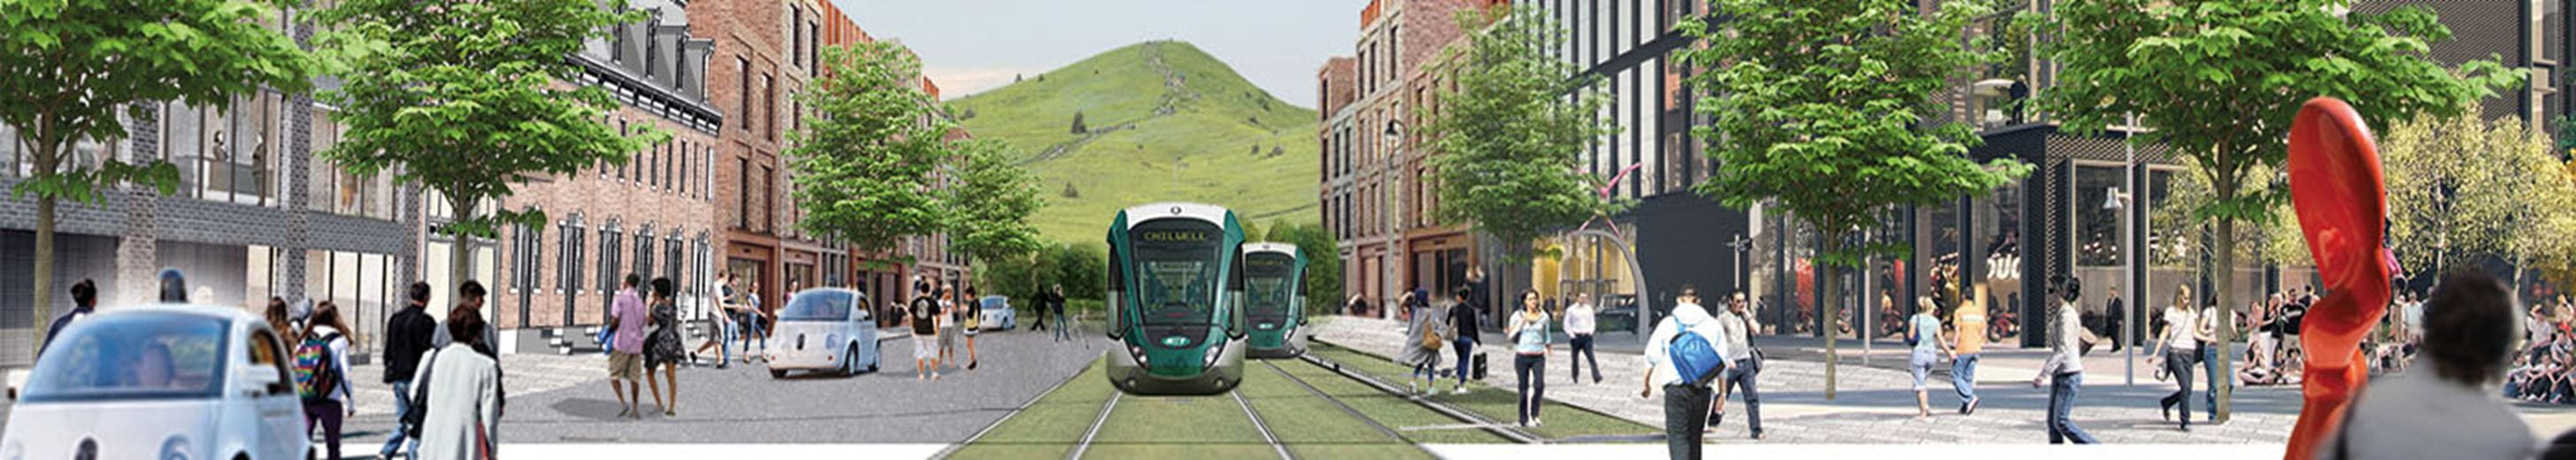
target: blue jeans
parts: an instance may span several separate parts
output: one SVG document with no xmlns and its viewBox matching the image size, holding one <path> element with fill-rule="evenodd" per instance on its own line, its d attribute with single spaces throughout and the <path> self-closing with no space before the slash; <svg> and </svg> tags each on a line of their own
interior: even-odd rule
<svg viewBox="0 0 2576 460">
<path fill-rule="evenodd" d="M 382 457 L 390 459 L 399 452 L 405 458 L 412 458 L 416 453 L 417 440 L 407 439 L 400 424 L 410 410 L 411 381 L 399 381 L 392 384 L 397 425 L 391 432 L 387 440 L 379 451 Z"/>
<path fill-rule="evenodd" d="M 1071 333 L 1066 329 L 1065 322 L 1064 313 L 1060 311 L 1053 311 L 1051 317 L 1056 339 L 1061 340 L 1071 340 Z"/>
<path fill-rule="evenodd" d="M 1977 398 L 1974 385 L 1976 368 L 1980 354 L 1958 354 L 1954 359 L 1952 370 L 1952 382 L 1955 390 L 1963 405 Z"/>
<path fill-rule="evenodd" d="M 2077 444 L 2094 444 L 2099 442 L 2087 432 L 2074 424 L 2071 419 L 2072 408 L 2076 401 L 2082 380 L 2082 374 L 2078 372 L 2057 375 L 2052 379 L 2047 420 L 2050 444 L 2062 444 L 2070 441 Z"/>
<path fill-rule="evenodd" d="M 2205 407 L 2209 409 L 2207 417 L 2209 422 L 2215 423 L 2216 413 L 2215 397 L 2218 387 L 2218 381 L 2223 378 L 2233 379 L 2233 372 L 2224 372 L 2217 360 L 2217 349 L 2228 348 L 2223 345 L 2205 344 L 2200 349 L 2200 360 L 2206 372 L 2204 378 L 2206 391 L 2203 392 Z"/>
<path fill-rule="evenodd" d="M 745 313 L 736 316 L 744 331 L 736 335 L 740 337 L 745 352 L 744 356 L 746 360 L 759 356 L 766 347 L 767 331 L 758 322 L 758 315 Z M 756 338 L 758 342 L 758 347 L 753 345 Z"/>
<path fill-rule="evenodd" d="M 1757 388 L 1757 377 L 1760 371 L 1760 360 L 1749 358 L 1736 361 L 1722 372 L 1722 380 L 1718 381 L 1717 388 L 1722 394 L 1740 394 L 1749 425 L 1749 433 L 1758 436 L 1763 433 L 1759 408 L 1760 404 L 1759 392 Z M 1719 414 L 1713 413 L 1708 423 L 1714 427 L 1719 421 Z"/>
<path fill-rule="evenodd" d="M 732 342 L 737 334 L 735 330 L 736 324 L 728 318 L 709 322 L 714 331 L 720 352 L 719 366 L 732 361 Z"/>
<path fill-rule="evenodd" d="M 1415 364 L 1409 377 L 1421 377 L 1425 379 L 1426 384 L 1435 383 L 1439 374 L 1437 367 L 1440 360 L 1440 354 L 1435 351 L 1425 353 L 1422 360 Z"/>
</svg>

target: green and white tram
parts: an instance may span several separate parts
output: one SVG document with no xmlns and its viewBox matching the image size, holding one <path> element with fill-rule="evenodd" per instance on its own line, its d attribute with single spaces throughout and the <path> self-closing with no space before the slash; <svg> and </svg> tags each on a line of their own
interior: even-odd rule
<svg viewBox="0 0 2576 460">
<path fill-rule="evenodd" d="M 1157 203 L 1128 208 L 1119 213 L 1109 229 L 1109 338 L 1120 342 L 1123 349 L 1109 357 L 1107 378 L 1121 390 L 1132 394 L 1197 395 L 1224 393 L 1241 383 L 1246 331 L 1243 308 L 1245 278 L 1241 262 L 1244 233 L 1233 211 L 1217 206 L 1192 203 Z"/>
<path fill-rule="evenodd" d="M 1306 338 L 1302 334 L 1305 300 L 1302 284 L 1306 261 L 1298 247 L 1287 243 L 1263 242 L 1245 244 L 1242 248 L 1245 277 L 1245 301 L 1246 320 L 1250 326 L 1247 339 L 1252 357 L 1260 358 L 1294 358 L 1307 350 Z"/>
</svg>

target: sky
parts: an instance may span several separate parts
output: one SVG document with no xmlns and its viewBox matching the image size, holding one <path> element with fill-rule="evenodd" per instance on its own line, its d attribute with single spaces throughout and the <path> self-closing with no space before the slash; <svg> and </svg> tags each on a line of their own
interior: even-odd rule
<svg viewBox="0 0 2576 460">
<path fill-rule="evenodd" d="M 1315 71 L 1331 56 L 1353 54 L 1359 30 L 1358 16 L 1369 0 L 830 0 L 872 37 L 897 39 L 921 56 L 926 73 L 940 85 L 944 97 L 953 98 L 1005 85 L 1018 75 L 1042 73 L 1121 46 L 1156 39 L 1177 39 L 1191 43 L 1233 66 L 1246 79 L 1288 102 L 1303 106 L 1315 105 Z"/>
</svg>

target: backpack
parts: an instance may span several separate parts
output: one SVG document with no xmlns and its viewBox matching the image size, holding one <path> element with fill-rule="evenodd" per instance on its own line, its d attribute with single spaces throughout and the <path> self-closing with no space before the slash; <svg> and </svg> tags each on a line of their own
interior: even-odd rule
<svg viewBox="0 0 2576 460">
<path fill-rule="evenodd" d="M 303 400 L 314 401 L 328 399 L 331 392 L 341 386 L 341 376 L 333 358 L 329 344 L 342 336 L 334 332 L 317 337 L 306 338 L 295 348 L 292 374 L 298 394 Z"/>
<path fill-rule="evenodd" d="M 1682 377 L 1685 383 L 1696 386 L 1704 386 L 1715 379 L 1724 369 L 1727 363 L 1724 357 L 1709 338 L 1688 328 L 1688 324 L 1681 323 L 1678 319 L 1674 319 L 1674 325 L 1683 328 L 1667 345 L 1668 359 Z"/>
</svg>

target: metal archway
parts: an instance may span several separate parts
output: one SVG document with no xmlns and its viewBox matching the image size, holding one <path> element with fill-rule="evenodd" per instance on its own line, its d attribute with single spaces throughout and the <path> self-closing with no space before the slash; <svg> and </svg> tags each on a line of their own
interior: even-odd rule
<svg viewBox="0 0 2576 460">
<path fill-rule="evenodd" d="M 1584 244 L 1614 248 L 1633 279 L 1638 292 L 1638 318 L 1632 332 L 1642 335 L 1648 331 L 1653 323 L 1652 296 L 1648 295 L 1647 277 L 1634 253 L 1621 235 L 1612 231 L 1587 225 L 1559 236 L 1571 242 L 1578 238 L 1586 238 Z M 1568 265 L 1561 258 L 1556 268 L 1558 283 L 1562 284 L 1571 278 L 1567 277 Z M 1595 300 L 1606 300 L 1606 296 L 1596 292 Z M 1601 240 L 1615 241 L 1623 244 L 1600 244 Z"/>
</svg>

